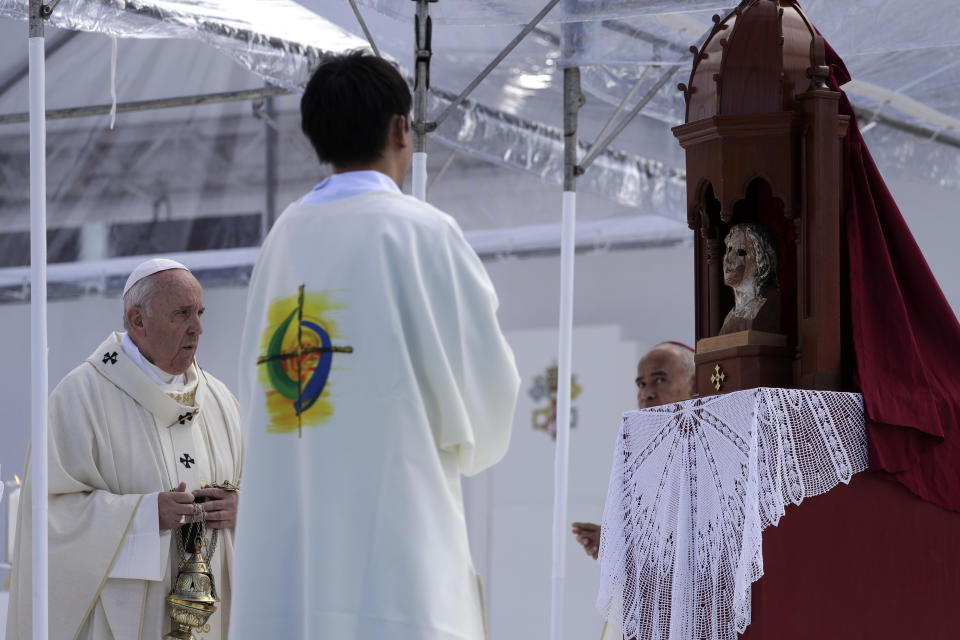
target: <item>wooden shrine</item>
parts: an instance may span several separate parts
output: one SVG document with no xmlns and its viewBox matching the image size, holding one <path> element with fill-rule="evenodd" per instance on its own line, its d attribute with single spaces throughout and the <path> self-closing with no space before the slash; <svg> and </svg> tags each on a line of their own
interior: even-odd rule
<svg viewBox="0 0 960 640">
<path fill-rule="evenodd" d="M 851 389 L 852 362 L 843 204 L 843 149 L 850 118 L 838 115 L 840 92 L 829 90 L 824 41 L 793 0 L 745 0 L 728 17 L 714 16 L 715 25 L 702 48 L 690 47 L 695 57 L 689 83 L 679 85 L 686 98 L 686 123 L 673 129 L 687 157 L 688 223 L 695 232 L 695 263 L 697 392 L 702 396 L 763 386 L 817 389 Z"/>
</svg>

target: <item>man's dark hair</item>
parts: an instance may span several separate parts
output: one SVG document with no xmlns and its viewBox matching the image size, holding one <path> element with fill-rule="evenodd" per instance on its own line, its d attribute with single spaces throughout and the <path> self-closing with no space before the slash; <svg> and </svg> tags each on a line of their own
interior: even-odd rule
<svg viewBox="0 0 960 640">
<path fill-rule="evenodd" d="M 363 50 L 356 50 L 351 52 L 326 58 L 314 71 L 301 100 L 301 127 L 316 151 L 321 162 L 328 162 L 338 167 L 373 162 L 380 156 L 386 146 L 389 124 L 394 115 L 409 116 L 411 105 L 410 91 L 402 76 L 392 64 Z"/>
</svg>

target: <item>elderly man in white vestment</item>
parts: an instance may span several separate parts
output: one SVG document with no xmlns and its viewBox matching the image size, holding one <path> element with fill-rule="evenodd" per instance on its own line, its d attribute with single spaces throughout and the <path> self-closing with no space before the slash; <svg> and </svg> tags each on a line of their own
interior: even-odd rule
<svg viewBox="0 0 960 640">
<path fill-rule="evenodd" d="M 302 126 L 322 160 L 333 164 L 334 174 L 282 214 L 266 239 L 251 280 L 240 362 L 240 396 L 249 455 L 245 463 L 246 489 L 238 521 L 231 640 L 270 638 L 352 640 L 481 640 L 485 634 L 482 587 L 469 553 L 460 477 L 494 465 L 506 452 L 519 383 L 513 356 L 496 322 L 497 298 L 483 266 L 451 216 L 401 192 L 399 188 L 411 162 L 410 93 L 402 77 L 388 62 L 357 52 L 324 61 L 313 74 L 301 102 Z"/>
<path fill-rule="evenodd" d="M 239 486 L 242 455 L 239 414 L 236 399 L 220 381 L 198 367 L 194 358 L 202 331 L 203 297 L 202 287 L 186 267 L 171 260 L 153 259 L 138 266 L 127 281 L 123 298 L 125 332 L 111 332 L 86 361 L 66 375 L 49 398 L 49 638 L 57 640 L 157 640 L 171 628 L 164 601 L 179 568 L 179 552 L 172 531 L 184 524 L 204 519 L 209 531 L 217 530 L 219 541 L 210 563 L 221 602 L 209 625 L 194 631 L 198 640 L 226 640 L 229 615 L 232 536 L 238 505 L 237 493 L 208 486 L 227 482 Z M 28 472 L 18 522 L 6 640 L 31 639 L 31 489 Z"/>
</svg>

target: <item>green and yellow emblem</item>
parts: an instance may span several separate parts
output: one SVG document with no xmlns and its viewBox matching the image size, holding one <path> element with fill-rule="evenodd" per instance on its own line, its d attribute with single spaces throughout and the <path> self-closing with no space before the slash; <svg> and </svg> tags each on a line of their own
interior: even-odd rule
<svg viewBox="0 0 960 640">
<path fill-rule="evenodd" d="M 306 293 L 302 284 L 297 295 L 272 301 L 267 311 L 267 325 L 261 336 L 261 352 L 266 354 L 258 358 L 260 381 L 266 390 L 266 406 L 271 419 L 267 432 L 278 433 L 302 433 L 303 426 L 314 426 L 327 422 L 334 411 L 329 398 L 329 380 L 334 353 L 353 353 L 353 347 L 333 345 L 333 341 L 338 336 L 336 323 L 330 318 L 331 312 L 344 308 L 334 302 L 324 293 Z"/>
</svg>

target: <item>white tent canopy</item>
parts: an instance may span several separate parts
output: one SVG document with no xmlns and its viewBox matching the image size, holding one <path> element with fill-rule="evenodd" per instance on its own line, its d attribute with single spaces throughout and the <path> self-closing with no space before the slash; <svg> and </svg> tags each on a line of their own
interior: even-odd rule
<svg viewBox="0 0 960 640">
<path fill-rule="evenodd" d="M 446 180 L 469 182 L 478 176 L 518 182 L 501 193 L 537 193 L 536 181 L 559 184 L 562 172 L 561 126 L 563 97 L 558 66 L 580 64 L 587 104 L 580 112 L 581 147 L 589 146 L 622 99 L 632 92 L 628 110 L 671 68 L 675 74 L 579 181 L 579 191 L 601 196 L 581 207 L 581 221 L 653 215 L 684 222 L 684 159 L 668 127 L 681 123 L 683 105 L 677 82 L 686 81 L 691 57 L 688 47 L 704 35 L 713 13 L 729 8 L 730 2 L 640 0 L 613 2 L 562 1 L 431 137 L 431 177 L 441 170 L 452 148 L 458 151 L 435 190 L 438 196 Z M 311 152 L 298 132 L 296 95 L 274 98 L 275 116 L 253 118 L 249 101 L 136 113 L 121 113 L 113 132 L 107 115 L 50 122 L 51 227 L 78 229 L 86 224 L 218 217 L 263 211 L 267 170 L 263 147 L 271 119 L 279 128 L 274 208 L 281 208 L 318 178 Z M 367 44 L 349 2 L 271 0 L 62 2 L 53 13 L 52 25 L 123 37 L 117 49 L 116 90 L 119 103 L 262 88 L 267 83 L 292 90 L 302 85 L 318 56 Z M 953 128 L 960 111 L 954 97 L 960 77 L 960 25 L 941 19 L 948 7 L 942 2 L 915 4 L 880 0 L 845 3 L 811 0 L 804 8 L 848 63 L 856 81 L 850 92 L 865 121 L 876 121 L 867 138 L 882 170 L 954 189 L 960 184 Z M 430 117 L 435 117 L 544 4 L 538 1 L 476 3 L 464 0 L 442 0 L 429 6 L 434 19 Z M 111 42 L 104 37 L 51 30 L 48 48 L 67 40 L 51 55 L 47 107 L 56 109 L 111 102 Z M 26 124 L 0 126 L 0 231 L 25 231 Z M 359 7 L 380 49 L 413 73 L 413 2 L 367 1 Z M 447 205 L 468 231 L 492 231 L 556 223 L 555 205 L 499 202 L 485 208 L 458 198 L 460 207 Z M 24 23 L 5 19 L 0 22 L 0 115 L 26 112 Z M 64 234 L 63 244 L 83 245 L 63 258 L 99 258 L 93 230 L 83 239 Z M 0 17 L 25 19 L 26 0 L 0 0 Z M 153 251 L 194 249 L 184 239 L 154 245 Z M 575 35 L 575 46 L 560 50 L 564 23 Z M 518 170 L 539 180 L 528 182 L 486 164 Z"/>
</svg>

